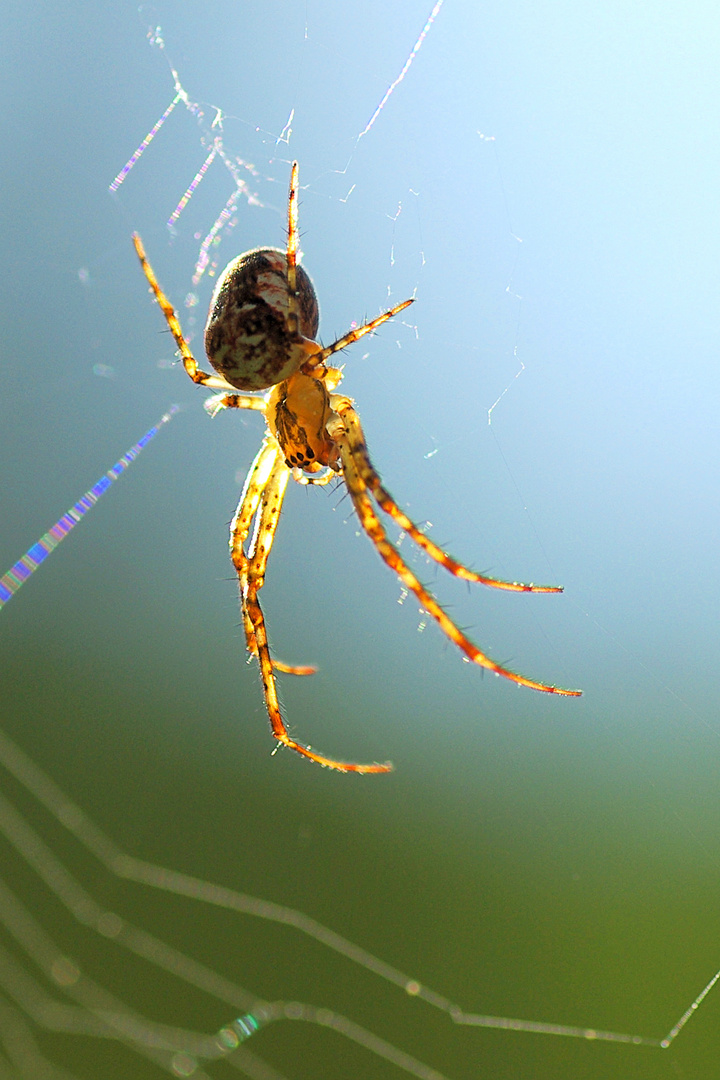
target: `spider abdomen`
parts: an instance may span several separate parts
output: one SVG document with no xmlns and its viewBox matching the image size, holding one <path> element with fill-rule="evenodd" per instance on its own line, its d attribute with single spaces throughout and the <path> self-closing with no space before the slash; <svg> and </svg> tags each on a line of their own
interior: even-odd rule
<svg viewBox="0 0 720 1080">
<path fill-rule="evenodd" d="M 232 386 L 244 391 L 259 391 L 282 382 L 295 373 L 307 359 L 318 330 L 319 312 L 317 299 L 311 279 L 301 266 L 297 266 L 297 287 L 298 335 L 288 329 L 289 306 L 286 253 L 273 248 L 259 248 L 246 252 L 228 264 L 218 281 L 211 302 L 205 332 L 205 349 L 211 364 Z"/>
</svg>

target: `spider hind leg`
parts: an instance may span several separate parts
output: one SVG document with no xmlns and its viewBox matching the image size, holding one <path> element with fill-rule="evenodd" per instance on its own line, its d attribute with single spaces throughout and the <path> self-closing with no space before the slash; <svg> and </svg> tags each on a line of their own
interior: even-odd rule
<svg viewBox="0 0 720 1080">
<path fill-rule="evenodd" d="M 350 448 L 366 486 L 381 509 L 393 519 L 430 558 L 460 579 L 479 583 L 502 590 L 518 592 L 563 593 L 563 586 L 549 586 L 498 579 L 481 574 L 456 561 L 419 529 L 415 524 L 401 509 L 384 486 L 370 459 L 359 419 L 354 409 L 343 404 L 339 400 L 336 410 L 342 415 Z"/>
<path fill-rule="evenodd" d="M 534 680 L 500 665 L 479 649 L 450 618 L 429 590 L 424 587 L 390 541 L 372 502 L 371 494 L 382 508 L 402 526 L 422 549 L 456 576 L 497 585 L 496 579 L 485 579 L 457 563 L 430 541 L 403 513 L 380 484 L 378 475 L 370 464 L 359 419 L 351 406 L 340 404 L 338 408 L 338 419 L 333 426 L 333 433 L 339 444 L 344 477 L 361 525 L 385 562 L 401 581 L 418 599 L 423 610 L 433 617 L 447 637 L 458 646 L 467 659 L 516 683 L 540 691 L 566 696 L 580 696 L 581 691 L 564 688 Z M 523 586 L 515 583 L 501 583 L 500 587 L 516 586 L 514 591 L 560 591 L 554 587 Z M 375 494 L 378 487 L 381 495 Z"/>
</svg>

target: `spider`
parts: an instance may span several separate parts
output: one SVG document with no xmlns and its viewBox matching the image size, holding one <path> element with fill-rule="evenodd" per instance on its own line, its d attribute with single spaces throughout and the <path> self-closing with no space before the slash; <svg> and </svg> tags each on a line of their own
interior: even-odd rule
<svg viewBox="0 0 720 1080">
<path fill-rule="evenodd" d="M 144 274 L 174 337 L 187 374 L 195 383 L 223 391 L 204 402 L 211 417 L 226 408 L 257 410 L 264 415 L 267 429 L 260 449 L 251 466 L 230 529 L 230 553 L 239 583 L 241 607 L 248 652 L 258 659 L 266 708 L 274 737 L 281 744 L 326 767 L 344 772 L 385 773 L 393 769 L 391 762 L 366 764 L 334 760 L 295 740 L 288 732 L 278 701 L 275 671 L 306 676 L 315 668 L 288 665 L 271 656 L 263 612 L 257 597 L 262 587 L 288 481 L 317 485 L 342 476 L 361 525 L 384 561 L 468 660 L 533 690 L 575 697 L 582 692 L 539 682 L 499 665 L 472 643 L 410 569 L 386 534 L 377 509 L 382 510 L 433 560 L 458 578 L 513 592 L 559 593 L 563 588 L 499 580 L 479 574 L 459 563 L 428 538 L 407 516 L 385 488 L 369 457 L 360 421 L 350 398 L 336 392 L 343 372 L 326 361 L 408 307 L 414 300 L 405 300 L 325 347 L 316 341 L 320 310 L 312 281 L 298 261 L 298 163 L 293 162 L 289 189 L 287 249 L 259 248 L 245 252 L 228 264 L 218 281 L 212 297 L 204 338 L 206 354 L 217 375 L 201 371 L 184 337 L 176 312 L 160 287 L 137 233 L 132 237 Z"/>
</svg>

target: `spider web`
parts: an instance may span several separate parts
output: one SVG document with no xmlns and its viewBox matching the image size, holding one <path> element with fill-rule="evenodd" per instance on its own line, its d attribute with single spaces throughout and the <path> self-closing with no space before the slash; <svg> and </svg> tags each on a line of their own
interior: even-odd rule
<svg viewBox="0 0 720 1080">
<path fill-rule="evenodd" d="M 716 724 L 700 693 L 680 693 L 658 662 L 665 652 L 694 672 L 702 663 L 671 639 L 639 654 L 616 629 L 627 618 L 589 583 L 608 576 L 572 559 L 567 538 L 589 535 L 564 504 L 581 497 L 552 440 L 575 426 L 560 395 L 574 368 L 551 359 L 565 332 L 531 265 L 541 242 L 513 219 L 525 202 L 502 108 L 469 95 L 480 49 L 485 93 L 495 84 L 520 107 L 495 55 L 500 27 L 468 35 L 468 10 L 450 3 L 393 13 L 358 5 L 341 28 L 332 9 L 300 4 L 269 36 L 246 14 L 143 12 L 139 23 L 104 25 L 85 26 L 92 56 L 114 61 L 110 93 L 94 102 L 85 83 L 81 110 L 52 92 L 67 130 L 55 171 L 76 183 L 89 170 L 93 191 L 114 186 L 115 218 L 89 200 L 64 243 L 41 247 L 75 285 L 66 315 L 47 292 L 54 337 L 17 350 L 34 357 L 27 412 L 39 445 L 8 472 L 5 506 L 23 505 L 19 529 L 10 514 L 2 547 L 9 565 L 140 431 L 177 399 L 188 407 L 3 616 L 6 727 L 25 749 L 3 739 L 3 891 L 2 1068 L 7 1076 L 359 1076 L 661 1076 L 704 1073 L 716 1050 L 712 997 L 680 1039 L 673 1036 L 707 991 L 718 959 L 710 912 L 714 908 Z M 499 574 L 564 580 L 569 592 L 553 606 L 468 594 L 437 577 L 433 586 L 480 642 L 535 674 L 557 674 L 594 691 L 577 711 L 559 710 L 467 670 L 429 634 L 418 640 L 373 552 L 357 539 L 349 508 L 332 493 L 297 493 L 283 518 L 266 590 L 270 629 L 281 656 L 320 664 L 319 676 L 282 687 L 290 723 L 324 750 L 394 759 L 399 771 L 389 785 L 346 785 L 279 755 L 272 760 L 255 672 L 241 669 L 242 644 L 223 531 L 261 433 L 252 420 L 207 424 L 199 396 L 184 380 L 131 255 L 128 234 L 137 227 L 197 349 L 212 277 L 239 249 L 281 243 L 289 160 L 300 159 L 304 258 L 319 290 L 325 338 L 417 289 L 417 325 L 396 326 L 347 359 L 347 389 L 357 400 L 377 466 L 402 504 L 439 522 L 432 535 Z M 83 148 L 116 113 L 121 118 L 96 167 L 76 158 L 70 117 L 87 116 Z M 45 238 L 40 199 L 17 215 Z M 146 132 L 153 134 L 128 172 L 120 166 Z M 23 388 L 9 370 L 8 401 Z"/>
</svg>

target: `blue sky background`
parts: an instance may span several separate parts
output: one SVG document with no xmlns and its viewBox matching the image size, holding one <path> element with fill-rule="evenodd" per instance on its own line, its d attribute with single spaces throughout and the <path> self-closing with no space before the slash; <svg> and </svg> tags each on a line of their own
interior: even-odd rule
<svg viewBox="0 0 720 1080">
<path fill-rule="evenodd" d="M 496 6 L 446 0 L 412 67 L 364 138 L 357 140 L 428 19 L 430 2 L 187 3 L 28 5 L 3 17 L 3 236 L 0 565 L 14 562 L 174 401 L 183 411 L 0 616 L 3 725 L 117 841 L 137 855 L 301 909 L 472 1011 L 663 1037 L 720 964 L 716 911 L 720 876 L 718 549 L 719 27 L 714 4 L 512 3 Z M 205 157 L 196 120 L 179 106 L 114 198 L 107 186 L 174 96 L 167 58 L 145 38 L 155 25 L 191 99 L 223 110 L 223 146 L 247 163 L 259 205 L 240 204 L 238 225 L 219 250 L 220 265 L 253 245 L 283 245 L 289 161 L 300 160 L 303 261 L 318 289 L 323 340 L 416 293 L 411 314 L 347 353 L 345 391 L 355 397 L 375 463 L 397 500 L 458 558 L 498 576 L 565 584 L 564 596 L 515 596 L 465 588 L 401 545 L 414 568 L 485 651 L 531 676 L 585 689 L 579 702 L 535 694 L 471 668 L 417 612 L 363 535 L 339 491 L 290 489 L 263 597 L 277 655 L 321 667 L 315 678 L 281 684 L 292 731 L 333 756 L 396 762 L 392 778 L 336 777 L 271 746 L 256 670 L 246 667 L 225 532 L 263 428 L 257 415 L 207 417 L 151 301 L 128 239 L 136 228 L 187 330 L 199 335 L 213 283 L 202 281 L 196 308 L 185 308 L 198 246 L 232 191 L 230 174 L 216 161 L 170 236 L 165 223 Z M 344 1012 L 449 1077 L 701 1077 L 717 1058 L 719 1001 L 710 998 L 669 1051 L 466 1029 L 291 938 L 256 925 L 218 924 L 136 895 L 131 902 L 179 943 L 265 997 L 297 997 Z M 399 1072 L 327 1032 L 277 1025 L 256 1037 L 257 1052 L 285 1076 L 391 1077 Z M 228 1019 L 220 1008 L 195 1011 L 180 992 L 160 989 L 144 1011 L 167 1008 L 179 1025 L 212 1032 Z M 52 1053 L 80 1075 L 114 1075 L 112 1050 L 93 1044 L 86 1056 L 62 1043 Z M 290 143 L 277 141 L 294 109 Z"/>
</svg>

